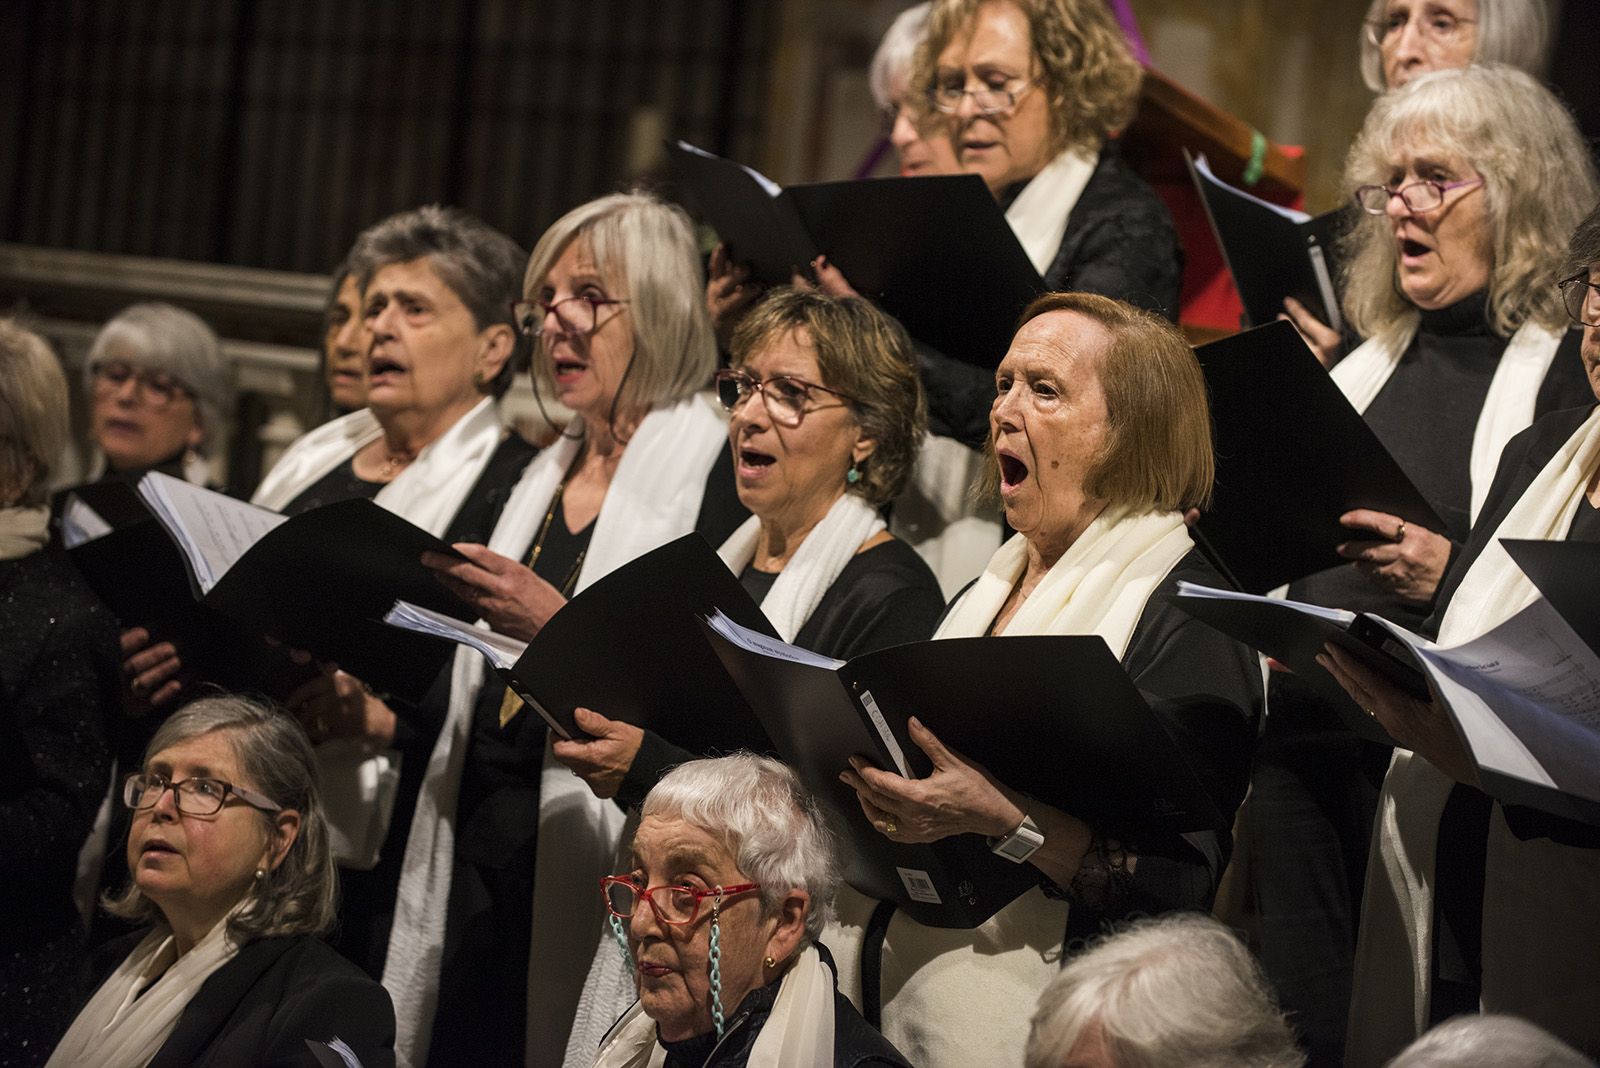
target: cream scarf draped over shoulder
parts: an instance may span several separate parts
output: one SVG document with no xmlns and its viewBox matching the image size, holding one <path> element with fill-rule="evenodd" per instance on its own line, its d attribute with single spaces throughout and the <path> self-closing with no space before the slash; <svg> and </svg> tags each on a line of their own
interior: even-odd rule
<svg viewBox="0 0 1600 1068">
<path fill-rule="evenodd" d="M 1032 1005 L 1059 967 L 1068 906 L 1032 889 L 975 930 L 943 930 L 923 926 L 898 913 L 893 917 L 883 946 L 881 984 L 883 1033 L 913 1064 L 934 1068 L 1023 1062 Z M 1152 595 L 1193 545 L 1180 514 L 1173 512 L 1136 513 L 1113 507 L 1102 513 L 1055 564 L 1008 623 L 1004 635 L 1099 634 L 1120 660 Z M 1027 541 L 1017 534 L 997 551 L 982 575 L 951 609 L 935 638 L 975 637 L 986 634 L 1027 567 Z M 864 925 L 874 903 L 845 886 L 839 896 L 840 921 L 824 936 L 837 961 L 848 961 L 849 977 L 841 966 L 841 984 L 848 991 L 860 981 L 855 973 Z"/>
<path fill-rule="evenodd" d="M 529 1064 L 559 1064 L 604 912 L 597 879 L 609 873 L 624 817 L 619 807 L 594 797 L 582 780 L 551 759 L 547 745 L 541 781 L 529 980 Z M 486 676 L 483 658 L 462 647 L 453 660 L 448 714 L 430 758 L 406 847 L 395 914 L 383 978 L 397 1009 L 397 1057 L 401 1066 L 426 1064 L 436 1004 L 454 852 L 454 818 L 475 700 Z M 577 593 L 615 568 L 694 529 L 708 475 L 727 440 L 725 418 L 705 396 L 695 395 L 647 414 L 627 446 L 599 513 L 576 585 Z M 541 453 L 523 472 L 490 539 L 489 548 L 504 556 L 523 559 L 558 486 L 581 448 L 581 439 L 566 438 Z"/>
<path fill-rule="evenodd" d="M 1553 1027 L 1568 1042 L 1600 1039 L 1593 1003 L 1600 994 L 1600 914 L 1593 906 L 1595 888 L 1600 886 L 1600 852 L 1567 848 L 1543 838 L 1522 842 L 1509 832 L 1497 805 L 1491 821 L 1483 925 L 1483 999 L 1485 1011 L 1515 1012 Z M 1363 900 L 1347 1056 L 1351 1065 L 1381 1064 L 1426 1029 L 1431 995 L 1437 836 L 1444 808 L 1455 783 L 1423 758 L 1397 748 L 1384 783 L 1371 846 Z M 1442 619 L 1438 644 L 1453 647 L 1502 624 L 1537 598 L 1537 590 L 1500 544 L 1502 538 L 1556 540 L 1565 538 L 1592 476 L 1600 467 L 1600 411 L 1598 407 L 1528 486 L 1464 576 Z M 1548 1017 L 1554 1008 L 1565 1013 L 1559 1022 Z M 1556 904 L 1582 900 L 1581 909 Z"/>
<path fill-rule="evenodd" d="M 1538 393 L 1565 333 L 1528 322 L 1515 332 L 1499 359 L 1475 427 L 1469 465 L 1471 486 L 1470 515 L 1474 522 L 1490 488 L 1500 455 L 1510 439 L 1533 422 Z M 1397 326 L 1364 342 L 1334 367 L 1330 374 L 1358 412 L 1364 412 L 1392 375 L 1417 332 L 1421 317 L 1413 313 L 1405 317 Z"/>
</svg>

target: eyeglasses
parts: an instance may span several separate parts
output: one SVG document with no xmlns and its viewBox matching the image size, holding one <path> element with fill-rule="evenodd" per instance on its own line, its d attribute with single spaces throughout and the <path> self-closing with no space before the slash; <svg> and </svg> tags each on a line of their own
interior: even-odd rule
<svg viewBox="0 0 1600 1068">
<path fill-rule="evenodd" d="M 185 815 L 208 816 L 218 813 L 231 794 L 255 808 L 271 813 L 281 812 L 281 807 L 263 795 L 216 778 L 198 777 L 175 781 L 157 773 L 132 773 L 123 782 L 123 801 L 130 809 L 143 810 L 154 807 L 169 788 L 173 791 L 177 810 Z"/>
<path fill-rule="evenodd" d="M 607 876 L 599 881 L 609 914 L 623 921 L 632 918 L 641 897 L 647 901 L 656 919 L 663 925 L 679 927 L 694 924 L 702 900 L 712 897 L 718 906 L 726 898 L 760 889 L 760 884 L 753 883 L 699 890 L 684 886 L 662 886 L 642 888 L 628 876 Z"/>
<path fill-rule="evenodd" d="M 1480 175 L 1466 180 L 1444 183 L 1432 180 L 1420 180 L 1399 188 L 1378 184 L 1360 185 L 1354 192 L 1355 203 L 1365 212 L 1372 215 L 1385 215 L 1392 198 L 1398 196 L 1407 210 L 1414 214 L 1428 213 L 1443 205 L 1446 191 L 1481 184 L 1484 180 Z"/>
<path fill-rule="evenodd" d="M 720 403 L 730 414 L 739 409 L 753 392 L 759 391 L 769 416 L 778 424 L 791 428 L 798 427 L 807 412 L 834 407 L 845 407 L 855 399 L 842 392 L 792 376 L 775 376 L 764 381 L 744 371 L 723 368 L 715 373 L 714 378 Z M 816 404 L 812 396 L 818 391 L 840 398 L 845 404 Z"/>
<path fill-rule="evenodd" d="M 932 106 L 938 111 L 949 114 L 958 112 L 964 98 L 971 96 L 978 112 L 985 115 L 993 115 L 1011 111 L 1028 90 L 1037 84 L 1037 80 L 1028 80 L 1015 90 L 992 87 L 969 90 L 954 82 L 936 85 L 928 94 Z"/>
<path fill-rule="evenodd" d="M 1600 285 L 1589 281 L 1590 271 L 1585 269 L 1558 283 L 1568 315 L 1575 323 L 1590 327 L 1600 327 Z"/>
<path fill-rule="evenodd" d="M 547 332 L 559 333 L 564 336 L 583 336 L 593 333 L 599 324 L 599 309 L 608 306 L 629 304 L 629 300 L 586 295 L 577 295 L 553 302 L 541 300 L 515 302 L 511 307 L 515 328 L 525 336 L 538 337 Z M 561 327 L 560 331 L 546 331 L 544 324 L 548 316 L 553 313 Z"/>
<path fill-rule="evenodd" d="M 1475 24 L 1477 20 L 1458 17 L 1445 11 L 1418 14 L 1420 33 L 1430 45 L 1447 46 L 1455 42 L 1465 25 Z M 1406 25 L 1413 19 L 1409 12 L 1397 11 L 1381 19 L 1367 21 L 1364 25 L 1368 42 L 1381 49 L 1397 46 Z"/>
<path fill-rule="evenodd" d="M 124 361 L 96 362 L 90 369 L 96 396 L 109 396 L 116 393 L 130 381 L 134 383 L 135 398 L 153 409 L 163 410 L 182 398 L 193 399 L 194 395 L 186 386 L 168 374 L 156 371 L 143 371 Z"/>
</svg>

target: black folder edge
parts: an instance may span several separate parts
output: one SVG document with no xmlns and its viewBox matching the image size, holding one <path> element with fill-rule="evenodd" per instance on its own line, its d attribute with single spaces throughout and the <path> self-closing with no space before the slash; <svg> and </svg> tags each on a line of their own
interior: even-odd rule
<svg viewBox="0 0 1600 1068">
<path fill-rule="evenodd" d="M 1358 468 L 1361 485 L 1382 486 L 1384 494 L 1392 491 L 1399 500 L 1387 503 L 1405 521 L 1437 532 L 1445 527 L 1434 509 L 1325 372 L 1289 322 L 1277 321 L 1200 346 L 1194 350 L 1206 377 L 1219 439 L 1223 421 L 1231 415 L 1216 408 L 1217 391 L 1208 362 L 1215 367 L 1219 353 L 1226 359 L 1235 350 L 1272 347 L 1274 359 L 1304 361 L 1302 370 L 1288 372 L 1299 377 L 1289 385 L 1302 385 L 1311 391 L 1310 400 L 1320 400 L 1348 441 L 1358 442 L 1370 464 Z M 1327 565 L 1302 574 L 1273 573 L 1276 581 L 1256 577 L 1257 568 L 1245 568 L 1246 561 L 1270 556 L 1270 546 L 1284 540 L 1298 540 L 1302 535 L 1297 525 L 1251 526 L 1254 551 L 1228 551 L 1218 511 L 1204 512 L 1190 532 L 1205 555 L 1237 588 L 1258 594 L 1347 562 L 1335 554 L 1331 540 L 1325 554 L 1308 543 L 1300 546 L 1306 552 L 1326 556 Z M 1231 475 L 1229 458 L 1221 453 L 1220 440 L 1216 479 L 1220 488 Z M 1314 472 L 1302 467 L 1305 488 L 1299 498 L 1312 498 L 1319 483 Z M 1254 495 L 1262 500 L 1282 496 L 1281 486 L 1257 487 Z M 1341 504 L 1339 512 L 1328 517 L 1331 523 L 1347 509 L 1366 506 L 1358 502 Z M 1359 532 L 1349 531 L 1342 540 L 1359 539 Z M 1280 404 L 1300 398 L 1277 398 Z M 1348 419 L 1331 413 L 1348 412 Z M 1224 492 L 1235 493 L 1230 483 Z"/>
<path fill-rule="evenodd" d="M 1499 539 L 1503 548 L 1555 610 L 1590 648 L 1600 655 L 1600 543 L 1523 539 Z"/>
</svg>

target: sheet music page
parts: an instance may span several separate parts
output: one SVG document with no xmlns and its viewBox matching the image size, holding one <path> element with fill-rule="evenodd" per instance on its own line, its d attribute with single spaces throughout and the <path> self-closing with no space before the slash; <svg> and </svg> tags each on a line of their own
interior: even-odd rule
<svg viewBox="0 0 1600 1068">
<path fill-rule="evenodd" d="M 1209 183 L 1271 211 L 1295 223 L 1308 222 L 1313 217 L 1306 212 L 1276 204 L 1251 194 L 1216 177 L 1209 167 L 1209 162 L 1204 154 L 1196 154 L 1193 161 L 1196 171 Z"/>
<path fill-rule="evenodd" d="M 1283 608 L 1288 608 L 1312 617 L 1325 620 L 1346 628 L 1356 619 L 1355 613 L 1281 598 L 1250 594 L 1235 590 L 1211 587 L 1181 580 L 1178 584 L 1177 596 L 1208 600 L 1251 602 Z"/>
<path fill-rule="evenodd" d="M 140 479 L 137 490 L 155 516 L 169 532 L 190 563 L 202 592 L 209 592 L 224 573 L 264 535 L 287 520 L 282 515 L 158 472 L 149 472 Z"/>
<path fill-rule="evenodd" d="M 704 617 L 709 626 L 732 644 L 749 651 L 777 659 L 835 670 L 845 665 L 846 661 L 833 659 L 763 634 L 740 625 L 718 609 L 712 616 Z"/>
<path fill-rule="evenodd" d="M 1484 767 L 1600 801 L 1600 660 L 1542 597 L 1505 622 L 1476 639 L 1451 648 L 1439 648 L 1393 625 L 1386 626 L 1418 653 L 1465 734 L 1474 758 Z"/>
<path fill-rule="evenodd" d="M 69 550 L 110 533 L 113 527 L 75 493 L 69 494 L 61 515 L 63 546 Z"/>
<path fill-rule="evenodd" d="M 509 670 L 515 664 L 527 647 L 527 643 L 405 601 L 396 601 L 382 621 L 395 627 L 449 640 L 476 650 L 496 668 Z"/>
</svg>

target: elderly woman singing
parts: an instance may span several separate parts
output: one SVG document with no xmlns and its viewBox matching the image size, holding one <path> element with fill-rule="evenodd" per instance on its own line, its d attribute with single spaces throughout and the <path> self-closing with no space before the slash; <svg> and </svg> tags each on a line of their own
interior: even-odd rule
<svg viewBox="0 0 1600 1068">
<path fill-rule="evenodd" d="M 935 638 L 992 635 L 1097 634 L 1103 637 L 1176 738 L 1224 813 L 1233 813 L 1243 796 L 1261 689 L 1254 657 L 1242 647 L 1187 621 L 1163 596 L 1177 580 L 1215 581 L 1215 572 L 1193 547 L 1181 514 L 1209 497 L 1213 467 L 1208 405 L 1198 363 L 1179 333 L 1156 316 L 1089 294 L 1051 294 L 1033 303 L 997 372 L 990 435 L 1007 520 L 1018 533 L 997 552 L 985 571 L 952 605 Z M 1064 934 L 1075 939 L 1127 914 L 1209 907 L 1231 843 L 1216 833 L 1127 837 L 1019 795 L 913 722 L 913 737 L 932 758 L 936 771 L 924 780 L 908 780 L 859 762 L 843 773 L 875 828 L 896 841 L 929 842 L 964 833 L 986 835 L 1008 860 L 1023 856 L 1039 871 L 1039 885 L 976 930 L 934 930 L 879 908 L 870 926 L 884 931 L 880 992 L 884 1033 L 918 1065 L 1020 1063 L 1027 1036 L 1025 1011 L 1058 968 Z M 839 949 L 857 936 L 871 907 L 849 890 L 841 892 Z M 997 671 L 1004 671 L 1003 643 L 997 643 Z"/>
<path fill-rule="evenodd" d="M 311 747 L 291 717 L 237 697 L 196 700 L 166 720 L 152 739 L 143 766 L 124 780 L 121 798 L 134 814 L 126 848 L 131 883 L 106 905 L 117 915 L 153 925 L 103 948 L 100 983 L 50 1058 L 53 1067 L 143 1068 L 147 1065 L 318 1065 L 306 1042 L 343 1042 L 367 1066 L 393 1064 L 394 1016 L 384 989 L 317 939 L 334 923 L 338 880 L 319 803 Z"/>
<path fill-rule="evenodd" d="M 620 950 L 637 978 L 638 1001 L 609 1034 L 593 1062 L 596 1068 L 641 1068 L 650 1065 L 738 1068 L 751 1063 L 796 1068 L 906 1066 L 906 1060 L 863 1020 L 837 988 L 828 952 L 818 942 L 838 881 L 838 863 L 823 814 L 791 770 L 772 759 L 743 754 L 685 763 L 666 775 L 647 796 L 633 844 L 631 870 L 601 880 L 601 889 Z"/>
</svg>

